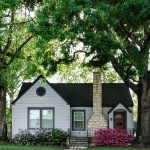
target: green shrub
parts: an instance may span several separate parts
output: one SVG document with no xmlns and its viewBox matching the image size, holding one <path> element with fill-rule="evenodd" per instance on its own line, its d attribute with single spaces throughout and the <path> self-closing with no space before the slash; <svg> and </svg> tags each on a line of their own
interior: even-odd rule
<svg viewBox="0 0 150 150">
<path fill-rule="evenodd" d="M 66 140 L 68 136 L 67 132 L 65 132 L 59 129 L 53 129 L 52 131 L 48 131 L 43 129 L 43 130 L 36 131 L 33 135 L 30 131 L 26 130 L 21 130 L 12 140 L 13 143 L 21 145 L 59 145 L 63 142 L 66 141 Z"/>
<path fill-rule="evenodd" d="M 68 133 L 63 131 L 64 130 L 59 129 L 56 129 L 52 130 L 52 141 L 55 145 L 59 145 L 63 142 L 65 142 L 68 136 Z"/>
<path fill-rule="evenodd" d="M 32 145 L 47 145 L 49 142 L 49 145 L 52 140 L 52 131 L 42 130 L 38 130 L 40 131 L 36 131 L 35 135 L 34 133 L 34 138 L 35 144 Z"/>
</svg>

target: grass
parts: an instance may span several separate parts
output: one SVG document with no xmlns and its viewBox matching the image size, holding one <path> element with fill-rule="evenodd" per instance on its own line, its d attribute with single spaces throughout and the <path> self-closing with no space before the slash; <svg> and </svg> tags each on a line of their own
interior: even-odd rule
<svg viewBox="0 0 150 150">
<path fill-rule="evenodd" d="M 4 144 L 0 145 L 0 150 L 62 150 L 66 149 L 62 147 L 48 146 L 26 146 L 20 145 L 22 146 L 18 145 Z M 142 148 L 126 147 L 90 147 L 92 148 L 83 149 L 86 150 L 150 150 L 150 148 Z"/>
<path fill-rule="evenodd" d="M 6 144 L 8 145 L 4 144 L 6 145 L 0 145 L 0 150 L 61 150 L 65 149 L 61 147 L 49 146 L 28 146 L 20 145 L 22 146 L 18 145 L 14 145 Z"/>
</svg>

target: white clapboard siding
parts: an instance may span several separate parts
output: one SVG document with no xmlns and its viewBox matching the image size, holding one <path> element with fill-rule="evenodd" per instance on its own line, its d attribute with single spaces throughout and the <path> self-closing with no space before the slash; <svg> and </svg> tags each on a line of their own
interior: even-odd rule
<svg viewBox="0 0 150 150">
<path fill-rule="evenodd" d="M 104 107 L 102 108 L 103 112 L 103 113 L 108 120 L 108 114 L 109 110 L 113 107 Z"/>
<path fill-rule="evenodd" d="M 72 115 L 72 110 L 85 110 L 85 131 L 73 131 L 72 128 L 72 116 L 71 119 L 71 126 L 70 124 L 71 130 L 71 136 L 76 137 L 86 137 L 87 135 L 87 123 L 92 113 L 93 109 L 92 107 L 71 107 L 71 117 Z"/>
<path fill-rule="evenodd" d="M 19 129 L 25 130 L 26 128 L 27 130 L 27 119 L 28 107 L 53 107 L 54 109 L 54 127 L 56 128 L 60 128 L 66 131 L 70 128 L 70 105 L 68 105 L 64 99 L 57 93 L 46 83 L 42 83 L 42 79 L 39 79 L 14 105 L 12 105 L 12 136 L 13 136 L 18 133 Z M 36 89 L 40 86 L 42 86 L 46 88 L 46 93 L 43 97 L 42 95 L 41 97 L 36 94 Z"/>
</svg>

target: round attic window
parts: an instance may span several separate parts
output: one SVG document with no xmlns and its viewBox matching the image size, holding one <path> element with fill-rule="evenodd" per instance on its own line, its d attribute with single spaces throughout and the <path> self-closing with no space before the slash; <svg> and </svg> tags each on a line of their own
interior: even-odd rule
<svg viewBox="0 0 150 150">
<path fill-rule="evenodd" d="M 44 96 L 46 92 L 46 89 L 43 87 L 38 87 L 36 91 L 36 92 L 38 96 Z"/>
</svg>

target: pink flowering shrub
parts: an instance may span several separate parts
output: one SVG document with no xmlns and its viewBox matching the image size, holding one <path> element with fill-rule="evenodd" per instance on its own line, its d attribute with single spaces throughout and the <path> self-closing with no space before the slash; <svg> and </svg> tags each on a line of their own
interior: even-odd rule
<svg viewBox="0 0 150 150">
<path fill-rule="evenodd" d="M 100 129 L 96 131 L 95 131 L 93 139 L 94 144 L 97 146 L 122 146 L 126 145 L 130 143 L 134 140 L 134 137 L 127 134 L 128 133 L 124 130 L 114 129 Z"/>
</svg>

